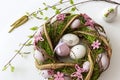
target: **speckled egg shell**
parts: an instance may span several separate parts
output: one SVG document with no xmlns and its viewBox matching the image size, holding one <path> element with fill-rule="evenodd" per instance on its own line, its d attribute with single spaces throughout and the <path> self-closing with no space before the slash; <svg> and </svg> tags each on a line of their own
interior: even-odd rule
<svg viewBox="0 0 120 80">
<path fill-rule="evenodd" d="M 87 61 L 83 63 L 83 69 L 86 71 L 84 72 L 88 72 L 90 68 L 90 63 L 91 62 Z"/>
<path fill-rule="evenodd" d="M 98 55 L 98 59 L 96 60 L 98 60 L 100 64 L 99 64 L 104 71 L 108 66 L 109 64 L 109 60 L 106 54 L 104 53 L 102 53 Z"/>
<path fill-rule="evenodd" d="M 41 70 L 41 73 L 40 73 L 42 77 L 44 77 L 46 79 L 52 77 L 53 73 L 49 73 L 50 70 Z"/>
<path fill-rule="evenodd" d="M 75 29 L 80 27 L 80 20 L 79 19 L 75 19 L 72 23 L 70 27 L 72 28 L 70 29 Z"/>
<path fill-rule="evenodd" d="M 44 62 L 45 59 L 42 53 L 37 50 L 35 50 L 34 58 L 39 62 Z"/>
<path fill-rule="evenodd" d="M 69 46 L 73 46 L 79 43 L 79 41 L 80 41 L 78 36 L 74 34 L 68 33 L 69 34 L 65 34 L 62 38 L 61 40 L 67 44 Z"/>
<path fill-rule="evenodd" d="M 66 43 L 59 43 L 55 51 L 56 51 L 56 54 L 63 57 L 68 56 L 70 52 L 70 49 Z"/>
<path fill-rule="evenodd" d="M 86 47 L 83 45 L 75 45 L 75 46 L 71 48 L 70 55 L 71 58 L 74 59 L 79 59 L 84 57 L 86 53 Z"/>
</svg>

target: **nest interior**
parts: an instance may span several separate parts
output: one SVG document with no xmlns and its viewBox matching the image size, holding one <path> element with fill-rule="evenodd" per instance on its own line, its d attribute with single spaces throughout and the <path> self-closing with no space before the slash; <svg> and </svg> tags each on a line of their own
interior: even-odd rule
<svg viewBox="0 0 120 80">
<path fill-rule="evenodd" d="M 41 70 L 50 69 L 54 70 L 54 74 L 55 73 L 59 72 L 64 73 L 65 76 L 69 76 L 71 80 L 75 80 L 79 77 L 71 77 L 71 74 L 75 72 L 76 71 L 75 66 L 76 64 L 80 66 L 78 67 L 82 67 L 83 63 L 87 61 L 90 63 L 89 70 L 85 72 L 81 73 L 82 74 L 82 78 L 79 80 L 97 80 L 101 73 L 107 69 L 109 65 L 109 64 L 106 65 L 108 66 L 104 68 L 103 62 L 100 60 L 103 58 L 98 56 L 103 53 L 107 56 L 108 60 L 108 63 L 110 63 L 110 60 L 112 52 L 109 42 L 106 36 L 106 34 L 103 27 L 102 26 L 98 24 L 89 17 L 87 16 L 86 18 L 86 14 L 79 14 L 61 13 L 64 14 L 64 19 L 62 20 L 55 20 L 55 21 L 51 23 L 52 17 L 50 21 L 48 21 L 42 26 L 43 28 L 42 39 L 43 37 L 44 41 L 39 41 L 36 43 L 35 44 L 36 50 L 37 50 L 42 53 L 42 54 L 46 59 L 42 62 L 38 62 L 40 61 L 35 60 L 35 64 L 37 68 Z M 55 50 L 56 47 L 59 43 L 62 37 L 66 34 L 67 34 L 70 33 L 76 35 L 79 39 L 79 43 L 75 45 L 77 45 L 80 44 L 85 46 L 86 50 L 86 53 L 84 57 L 76 59 L 71 59 L 70 57 L 70 53 L 69 55 L 64 57 L 62 56 L 57 55 L 56 51 Z M 77 19 L 79 19 L 80 23 L 80 25 L 76 28 L 71 28 L 71 24 Z M 100 48 L 94 49 L 91 45 L 92 43 L 98 40 L 101 43 L 99 47 Z M 54 80 L 54 76 L 50 76 L 52 77 L 49 77 L 49 80 Z M 86 20 L 92 21 L 92 24 L 87 23 L 88 21 Z M 71 49 L 73 46 L 68 47 Z"/>
</svg>

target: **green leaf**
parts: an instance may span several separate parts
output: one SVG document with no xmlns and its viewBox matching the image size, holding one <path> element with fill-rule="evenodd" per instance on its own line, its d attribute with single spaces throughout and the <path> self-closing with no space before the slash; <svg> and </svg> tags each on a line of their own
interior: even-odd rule
<svg viewBox="0 0 120 80">
<path fill-rule="evenodd" d="M 31 40 L 24 46 L 31 46 L 32 44 L 32 40 Z"/>
<path fill-rule="evenodd" d="M 40 15 L 43 15 L 43 12 L 41 11 L 39 11 Z"/>
<path fill-rule="evenodd" d="M 61 5 L 63 0 L 58 1 L 60 2 Z"/>
<path fill-rule="evenodd" d="M 45 17 L 44 20 L 48 20 L 48 17 Z"/>
<path fill-rule="evenodd" d="M 72 0 L 70 0 L 70 4 L 74 4 L 74 1 Z"/>
<path fill-rule="evenodd" d="M 60 10 L 58 9 L 57 8 L 55 13 L 58 14 L 60 13 Z"/>
<path fill-rule="evenodd" d="M 37 14 L 35 13 L 32 14 L 33 17 L 37 17 Z"/>
<path fill-rule="evenodd" d="M 10 68 L 12 73 L 13 71 L 14 73 L 15 67 L 11 65 Z"/>
<path fill-rule="evenodd" d="M 38 28 L 37 26 L 36 26 L 31 28 L 29 29 L 34 31 L 39 29 Z"/>
<path fill-rule="evenodd" d="M 43 5 L 46 6 L 46 3 L 44 1 Z"/>
<path fill-rule="evenodd" d="M 72 7 L 71 10 L 71 11 L 75 11 L 76 9 L 76 7 Z"/>
<path fill-rule="evenodd" d="M 4 71 L 9 67 L 5 66 L 4 66 L 2 70 L 3 71 Z"/>
<path fill-rule="evenodd" d="M 48 10 L 48 7 L 43 8 L 46 10 Z"/>
<path fill-rule="evenodd" d="M 33 38 L 33 35 L 28 35 L 28 38 Z"/>
<path fill-rule="evenodd" d="M 56 8 L 56 6 L 52 6 L 52 9 L 55 10 Z"/>
</svg>

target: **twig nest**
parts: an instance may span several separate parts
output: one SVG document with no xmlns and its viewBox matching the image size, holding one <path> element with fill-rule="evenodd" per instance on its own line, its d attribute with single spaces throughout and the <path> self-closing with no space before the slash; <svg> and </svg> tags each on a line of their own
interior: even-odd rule
<svg viewBox="0 0 120 80">
<path fill-rule="evenodd" d="M 79 43 L 79 41 L 80 41 L 78 36 L 74 34 L 70 33 L 67 33 L 69 34 L 65 34 L 62 38 L 63 43 L 64 42 L 69 46 L 73 46 Z"/>
<path fill-rule="evenodd" d="M 90 68 L 90 63 L 91 62 L 87 61 L 83 63 L 83 69 L 86 71 L 84 72 L 88 72 Z"/>
<path fill-rule="evenodd" d="M 108 68 L 109 64 L 109 60 L 106 54 L 104 53 L 102 53 L 98 55 L 97 62 L 98 62 L 100 67 L 101 67 L 102 70 L 106 70 Z"/>
<path fill-rule="evenodd" d="M 54 73 L 54 71 L 52 70 L 41 70 L 41 73 L 40 73 L 42 77 L 47 78 L 45 79 L 52 77 Z"/>
<path fill-rule="evenodd" d="M 71 48 L 70 55 L 71 58 L 74 59 L 79 59 L 84 57 L 86 53 L 86 49 L 84 45 L 82 45 L 78 44 L 80 45 L 75 45 L 75 46 Z"/>
<path fill-rule="evenodd" d="M 70 27 L 73 29 L 79 28 L 80 26 L 80 20 L 79 19 L 75 19 L 72 23 Z"/>
<path fill-rule="evenodd" d="M 105 21 L 110 23 L 113 22 L 117 15 L 117 10 L 118 6 L 114 7 L 116 8 L 111 8 L 107 10 L 104 14 L 103 18 Z"/>
<path fill-rule="evenodd" d="M 64 57 L 69 55 L 70 51 L 70 49 L 66 43 L 62 42 L 63 43 L 59 43 L 56 48 L 55 51 L 58 56 L 60 56 Z"/>
<path fill-rule="evenodd" d="M 51 18 L 45 23 L 43 29 L 44 32 L 41 36 L 41 33 L 37 36 L 34 42 L 35 42 L 35 48 L 42 52 L 42 54 L 38 54 L 34 57 L 40 61 L 42 61 L 42 65 L 37 62 L 35 62 L 36 67 L 41 70 L 42 70 L 42 74 L 41 74 L 44 78 L 48 78 L 50 80 L 77 80 L 75 79 L 84 80 L 97 80 L 99 76 L 102 72 L 104 69 L 104 72 L 107 68 L 109 64 L 109 60 L 111 56 L 111 53 L 112 51 L 106 36 L 101 35 L 103 34 L 106 35 L 104 30 L 102 26 L 98 24 L 94 21 L 88 15 L 84 14 L 72 14 L 62 13 L 57 15 L 57 19 L 55 22 L 51 23 Z M 49 74 L 48 71 L 50 69 L 54 70 L 54 75 Z M 99 61 L 97 62 L 96 63 L 96 58 Z M 41 52 L 37 52 L 35 53 L 39 53 Z M 96 56 L 100 55 L 99 56 L 99 57 Z M 45 55 L 45 59 L 44 57 Z"/>
<path fill-rule="evenodd" d="M 45 60 L 45 58 L 41 52 L 37 50 L 35 50 L 34 58 L 39 62 L 44 62 Z"/>
</svg>

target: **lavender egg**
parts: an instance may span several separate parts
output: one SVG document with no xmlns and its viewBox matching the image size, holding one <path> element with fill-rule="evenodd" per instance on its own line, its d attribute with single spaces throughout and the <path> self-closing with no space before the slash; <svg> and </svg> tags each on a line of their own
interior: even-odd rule
<svg viewBox="0 0 120 80">
<path fill-rule="evenodd" d="M 80 20 L 79 19 L 75 19 L 72 23 L 70 27 L 73 29 L 79 28 L 80 26 Z"/>
<path fill-rule="evenodd" d="M 98 55 L 98 57 L 97 61 L 99 61 L 100 68 L 101 67 L 103 70 L 107 69 L 107 68 L 109 64 L 109 60 L 106 54 L 104 53 L 102 53 Z"/>
<path fill-rule="evenodd" d="M 59 43 L 56 48 L 55 50 L 57 55 L 58 55 L 62 57 L 68 56 L 70 52 L 70 49 L 66 43 Z"/>
<path fill-rule="evenodd" d="M 84 57 L 86 53 L 86 49 L 84 45 L 75 45 L 75 46 L 71 48 L 70 55 L 71 58 L 74 59 L 79 59 Z"/>
<path fill-rule="evenodd" d="M 48 78 L 52 77 L 54 73 L 54 71 L 52 70 L 41 70 L 41 76 L 47 79 Z"/>
<path fill-rule="evenodd" d="M 79 43 L 79 41 L 80 41 L 78 36 L 74 34 L 68 33 L 69 34 L 65 34 L 62 38 L 61 40 L 67 44 L 69 46 L 73 46 Z"/>
<path fill-rule="evenodd" d="M 34 58 L 39 62 L 44 62 L 45 59 L 42 53 L 37 50 L 35 50 Z"/>
<path fill-rule="evenodd" d="M 83 63 L 83 69 L 86 71 L 84 72 L 88 72 L 90 68 L 90 63 L 91 62 L 87 61 Z"/>
</svg>

